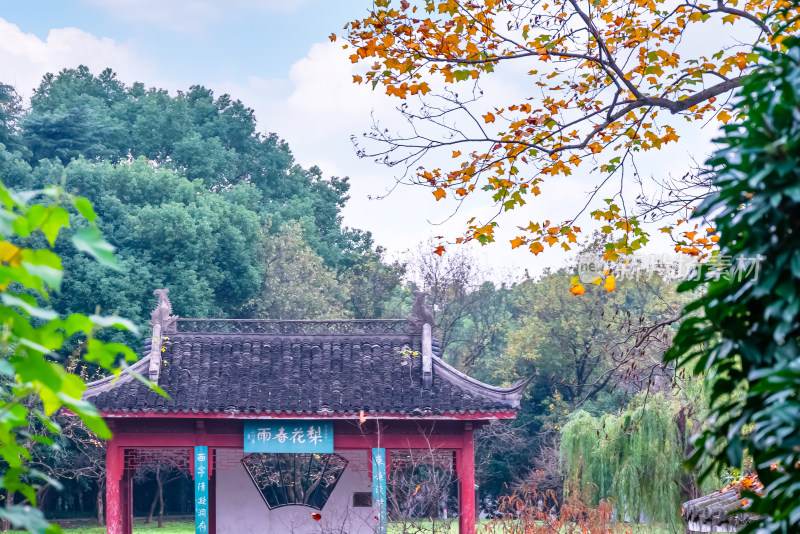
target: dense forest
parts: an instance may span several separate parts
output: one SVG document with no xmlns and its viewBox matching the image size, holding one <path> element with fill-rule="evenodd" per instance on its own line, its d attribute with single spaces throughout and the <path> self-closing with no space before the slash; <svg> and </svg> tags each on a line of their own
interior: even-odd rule
<svg viewBox="0 0 800 534">
<path fill-rule="evenodd" d="M 83 255 L 63 254 L 65 275 L 62 292 L 53 297 L 53 308 L 62 313 L 117 313 L 146 327 L 155 288 L 168 287 L 176 314 L 183 316 L 293 319 L 399 317 L 409 314 L 414 288 L 430 291 L 438 338 L 446 359 L 461 370 L 492 384 L 509 384 L 523 378 L 531 380 L 517 421 L 487 426 L 479 436 L 478 484 L 486 501 L 523 484 L 560 491 L 564 482 L 558 465 L 560 429 L 574 418 L 599 416 L 622 409 L 642 391 L 671 391 L 675 374 L 662 364 L 661 354 L 671 342 L 671 327 L 683 303 L 666 275 L 656 273 L 619 280 L 613 293 L 592 285 L 581 299 L 569 294 L 571 267 L 534 276 L 484 272 L 467 249 L 436 256 L 425 243 L 398 262 L 388 262 L 368 231 L 345 227 L 341 211 L 348 199 L 348 178 L 325 176 L 320 168 L 303 168 L 294 161 L 290 147 L 275 133 L 265 134 L 254 113 L 241 102 L 198 85 L 174 94 L 138 83 L 126 86 L 109 69 L 97 75 L 82 67 L 46 75 L 28 103 L 20 100 L 12 86 L 0 85 L 0 179 L 10 188 L 33 189 L 55 184 L 91 200 L 104 236 L 115 247 L 120 271 L 107 270 Z M 34 465 L 60 478 L 69 492 L 42 489 L 42 505 L 55 515 L 102 515 L 103 445 L 78 426 L 66 425 L 59 449 L 34 451 Z M 173 513 L 185 512 L 185 488 L 163 468 L 138 481 L 136 512 L 153 514 L 156 490 L 166 484 L 176 485 L 165 505 Z M 587 242 L 584 254 L 592 256 L 595 246 Z M 134 347 L 142 340 L 123 338 Z"/>
</svg>

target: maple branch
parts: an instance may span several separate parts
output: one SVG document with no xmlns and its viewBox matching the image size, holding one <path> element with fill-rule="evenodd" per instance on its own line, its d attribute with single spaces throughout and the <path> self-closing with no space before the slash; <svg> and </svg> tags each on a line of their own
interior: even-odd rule
<svg viewBox="0 0 800 534">
<path fill-rule="evenodd" d="M 619 88 L 619 85 L 614 74 L 620 74 L 619 69 L 611 72 L 612 66 L 601 58 L 583 54 L 564 52 L 557 52 L 549 51 L 543 55 L 537 51 L 533 51 L 526 45 L 521 44 L 507 36 L 502 34 L 478 19 L 468 10 L 463 12 L 476 24 L 483 28 L 485 33 L 494 35 L 502 41 L 510 44 L 521 50 L 526 50 L 528 52 L 482 60 L 448 60 L 468 64 L 474 64 L 495 63 L 500 60 L 534 56 L 551 56 L 572 59 L 581 59 L 593 63 L 598 64 L 614 82 Z M 436 62 L 443 61 L 447 62 L 447 59 L 441 60 L 437 58 L 428 56 L 421 56 L 422 58 Z M 565 38 L 570 36 L 575 32 L 571 32 L 564 37 Z M 606 52 L 611 59 L 611 56 L 606 48 Z M 593 28 L 588 28 L 591 33 Z M 456 4 L 463 8 L 461 4 Z"/>
<path fill-rule="evenodd" d="M 717 0 L 717 8 L 713 9 L 705 9 L 697 5 L 686 3 L 678 7 L 687 7 L 703 14 L 708 14 L 720 12 L 735 15 L 749 20 L 755 24 L 765 33 L 771 37 L 772 33 L 768 26 L 754 15 L 745 11 L 725 6 L 723 0 Z"/>
<path fill-rule="evenodd" d="M 730 91 L 739 86 L 746 76 L 737 76 L 739 77 L 727 79 L 716 85 L 698 92 L 689 97 L 682 100 L 675 101 L 662 97 L 643 97 L 636 101 L 641 105 L 659 107 L 669 110 L 673 114 L 688 110 L 691 107 L 711 98 Z"/>
<path fill-rule="evenodd" d="M 584 22 L 586 26 L 597 42 L 600 50 L 605 52 L 608 59 L 609 66 L 617 75 L 622 82 L 636 98 L 641 98 L 642 96 L 639 90 L 631 81 L 627 79 L 615 60 L 611 53 L 608 49 L 600 33 L 588 15 L 582 11 L 578 5 L 576 0 L 569 0 L 576 12 Z"/>
</svg>

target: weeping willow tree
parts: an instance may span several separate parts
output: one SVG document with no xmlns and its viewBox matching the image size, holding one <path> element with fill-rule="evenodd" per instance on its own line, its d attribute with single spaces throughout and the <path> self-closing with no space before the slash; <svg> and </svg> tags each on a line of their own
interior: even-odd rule
<svg viewBox="0 0 800 534">
<path fill-rule="evenodd" d="M 685 434 L 676 421 L 680 406 L 678 402 L 659 394 L 647 396 L 641 395 L 634 398 L 624 411 L 618 414 L 606 414 L 598 418 L 584 411 L 574 412 L 562 430 L 561 459 L 566 491 L 591 491 L 596 485 L 595 499 L 611 499 L 620 518 L 635 521 L 642 519 L 667 525 L 673 530 L 682 529 L 680 518 L 681 503 L 684 496 L 682 489 Z"/>
</svg>

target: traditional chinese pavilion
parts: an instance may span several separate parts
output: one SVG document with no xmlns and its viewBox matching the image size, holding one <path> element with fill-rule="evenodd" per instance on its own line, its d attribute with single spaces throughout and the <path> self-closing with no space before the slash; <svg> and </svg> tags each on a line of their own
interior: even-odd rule
<svg viewBox="0 0 800 534">
<path fill-rule="evenodd" d="M 460 533 L 475 533 L 474 430 L 492 421 L 516 417 L 525 382 L 504 390 L 476 381 L 443 362 L 432 333 L 432 314 L 424 305 L 425 293 L 418 294 L 413 317 L 397 320 L 280 321 L 181 318 L 173 315 L 167 290 L 155 290 L 159 301 L 152 315 L 153 332 L 143 357 L 131 369 L 155 383 L 169 395 L 165 398 L 128 374 L 91 383 L 85 395 L 100 411 L 115 435 L 107 446 L 107 533 L 128 534 L 132 532 L 132 482 L 136 467 L 167 451 L 193 476 L 197 533 L 329 532 L 365 533 L 386 532 L 386 478 L 391 481 L 392 471 L 417 453 L 454 470 Z"/>
</svg>

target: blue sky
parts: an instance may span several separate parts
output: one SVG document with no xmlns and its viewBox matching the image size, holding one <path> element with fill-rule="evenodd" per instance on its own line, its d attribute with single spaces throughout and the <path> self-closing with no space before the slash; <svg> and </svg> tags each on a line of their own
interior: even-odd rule
<svg viewBox="0 0 800 534">
<path fill-rule="evenodd" d="M 255 110 L 261 131 L 276 132 L 289 142 L 298 163 L 304 166 L 318 165 L 326 175 L 351 177 L 351 199 L 344 211 L 346 225 L 373 231 L 376 241 L 396 257 L 432 236 L 458 237 L 469 217 L 487 220 L 495 210 L 479 199 L 466 203 L 452 219 L 454 204 L 435 202 L 429 191 L 412 187 L 400 187 L 383 200 L 375 200 L 394 185 L 394 170 L 357 158 L 349 138 L 370 128 L 373 115 L 390 127 L 400 124 L 393 102 L 380 92 L 352 84 L 352 75 L 357 73 L 340 41 L 332 44 L 327 36 L 368 11 L 369 0 L 0 0 L 0 81 L 14 85 L 25 98 L 46 72 L 86 64 L 95 72 L 110 66 L 126 84 L 135 81 L 175 91 L 200 83 L 220 93 L 227 92 Z M 495 271 L 497 279 L 561 265 L 570 257 L 554 249 L 535 257 L 521 249 L 511 252 L 508 242 L 517 226 L 532 220 L 563 220 L 579 210 L 594 185 L 591 175 L 585 172 L 547 184 L 547 202 L 533 203 L 507 217 L 496 245 L 471 249 L 485 266 Z M 528 66 L 509 64 L 481 83 L 487 97 L 478 104 L 490 109 L 493 104 L 521 101 L 529 94 Z M 690 162 L 685 147 L 706 147 L 713 131 L 689 133 L 682 146 L 650 156 L 640 163 L 640 171 L 681 176 Z M 449 165 L 449 159 L 425 160 L 428 166 Z M 592 221 L 583 221 L 586 234 Z"/>
<path fill-rule="evenodd" d="M 30 0 L 1 0 L 0 17 L 18 26 L 23 32 L 32 33 L 44 41 L 53 28 L 74 27 L 98 37 L 104 37 L 132 45 L 142 57 L 151 62 L 158 77 L 188 84 L 222 82 L 234 80 L 245 82 L 249 76 L 277 77 L 286 76 L 291 66 L 307 53 L 312 44 L 325 41 L 332 32 L 338 32 L 347 21 L 366 11 L 366 3 L 358 0 L 286 0 L 280 3 L 297 6 L 288 8 L 254 8 L 247 2 L 224 2 L 213 0 L 197 2 L 230 6 L 219 10 L 220 17 L 208 19 L 185 8 L 183 19 L 171 16 L 181 11 L 180 4 L 192 4 L 181 0 L 146 1 Z M 137 4 L 148 7 L 172 2 L 177 6 L 161 20 L 146 13 L 136 16 Z"/>
</svg>

